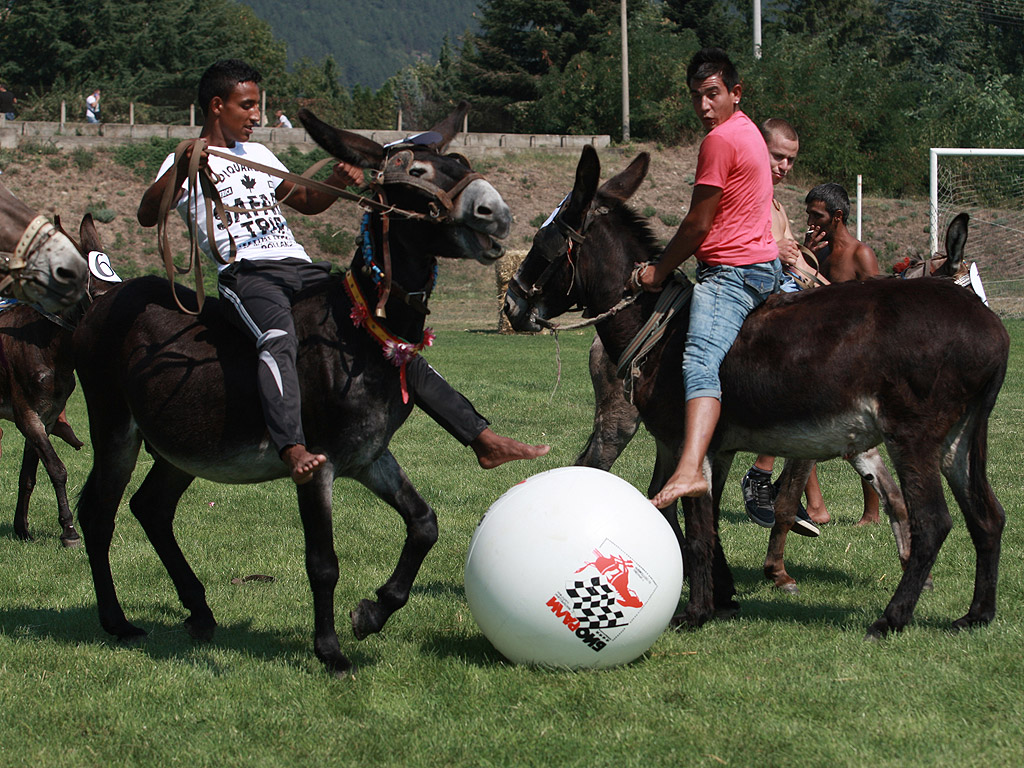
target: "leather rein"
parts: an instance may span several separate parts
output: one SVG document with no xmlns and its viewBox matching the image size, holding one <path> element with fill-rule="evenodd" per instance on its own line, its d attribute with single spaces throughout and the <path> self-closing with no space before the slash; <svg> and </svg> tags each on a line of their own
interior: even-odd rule
<svg viewBox="0 0 1024 768">
<path fill-rule="evenodd" d="M 605 206 L 596 207 L 592 205 L 584 218 L 583 224 L 578 232 L 563 221 L 559 211 L 554 214 L 552 224 L 556 226 L 564 237 L 564 243 L 557 250 L 537 249 L 549 263 L 537 279 L 528 285 L 522 282 L 517 274 L 509 281 L 508 290 L 529 305 L 532 299 L 543 291 L 543 287 L 554 274 L 561 269 L 563 263 L 567 260 L 573 270 L 575 281 L 575 265 L 572 260 L 573 250 L 585 242 L 588 230 L 598 216 L 608 215 L 610 209 Z M 554 332 L 578 329 L 594 325 L 616 314 L 636 301 L 640 294 L 639 273 L 649 262 L 635 266 L 627 287 L 628 293 L 613 307 L 597 316 L 576 322 L 564 324 L 554 323 L 542 318 L 533 318 L 537 324 Z"/>
</svg>

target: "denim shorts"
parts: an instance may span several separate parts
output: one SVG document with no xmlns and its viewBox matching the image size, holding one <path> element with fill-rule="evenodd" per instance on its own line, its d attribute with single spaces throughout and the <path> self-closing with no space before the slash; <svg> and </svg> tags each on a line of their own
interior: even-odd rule
<svg viewBox="0 0 1024 768">
<path fill-rule="evenodd" d="M 738 334 L 741 326 L 748 314 L 779 289 L 782 273 L 780 260 L 738 267 L 699 263 L 690 308 L 690 319 L 682 365 L 686 400 L 708 396 L 721 400 L 720 366 Z"/>
</svg>

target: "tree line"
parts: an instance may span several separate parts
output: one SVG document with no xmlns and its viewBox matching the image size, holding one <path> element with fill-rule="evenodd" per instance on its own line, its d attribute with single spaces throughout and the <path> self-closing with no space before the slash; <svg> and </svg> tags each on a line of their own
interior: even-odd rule
<svg viewBox="0 0 1024 768">
<path fill-rule="evenodd" d="M 0 80 L 17 93 L 23 117 L 51 110 L 60 98 L 81 99 L 96 86 L 106 90 L 107 121 L 132 100 L 139 122 L 187 113 L 199 75 L 213 59 L 231 56 L 247 59 L 263 71 L 270 109 L 307 107 L 335 124 L 364 128 L 390 128 L 401 108 L 405 127 L 427 127 L 464 97 L 471 102 L 473 130 L 551 133 L 596 133 L 622 136 L 620 0 L 482 0 L 478 31 L 445 41 L 437 59 L 401 68 L 378 89 L 342 86 L 341 68 L 330 55 L 317 62 L 305 57 L 288 67 L 285 46 L 249 7 L 227 0 L 85 0 L 56 4 L 41 0 L 7 0 L 0 5 Z M 761 57 L 753 56 L 750 3 L 725 0 L 627 0 L 631 139 L 672 144 L 696 140 L 702 132 L 690 106 L 684 70 L 692 54 L 703 45 L 718 45 L 731 53 L 744 79 L 743 108 L 754 120 L 780 116 L 794 124 L 801 135 L 801 166 L 808 172 L 849 186 L 855 173 L 869 174 L 875 191 L 892 195 L 921 193 L 927 182 L 927 150 L 933 146 L 1018 146 L 1024 131 L 1024 6 L 1019 0 L 996 4 L 982 0 L 763 0 Z"/>
</svg>

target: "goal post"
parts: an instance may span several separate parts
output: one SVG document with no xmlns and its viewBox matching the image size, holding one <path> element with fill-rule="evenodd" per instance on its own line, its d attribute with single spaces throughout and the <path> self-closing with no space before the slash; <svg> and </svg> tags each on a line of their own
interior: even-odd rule
<svg viewBox="0 0 1024 768">
<path fill-rule="evenodd" d="M 944 234 L 949 223 L 958 213 L 965 212 L 971 216 L 966 258 L 977 263 L 990 299 L 998 299 L 1000 313 L 1019 315 L 1024 312 L 1024 148 L 930 148 L 929 193 L 929 224 L 931 253 L 935 254 L 944 248 Z"/>
</svg>

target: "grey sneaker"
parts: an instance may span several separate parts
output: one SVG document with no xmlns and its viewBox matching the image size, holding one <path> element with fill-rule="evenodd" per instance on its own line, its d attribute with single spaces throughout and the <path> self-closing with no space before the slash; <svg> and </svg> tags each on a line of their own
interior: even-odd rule
<svg viewBox="0 0 1024 768">
<path fill-rule="evenodd" d="M 775 520 L 774 501 L 776 493 L 771 480 L 771 474 L 752 466 L 741 480 L 741 486 L 746 512 L 749 519 L 760 526 L 770 528 L 774 525 Z"/>
</svg>

